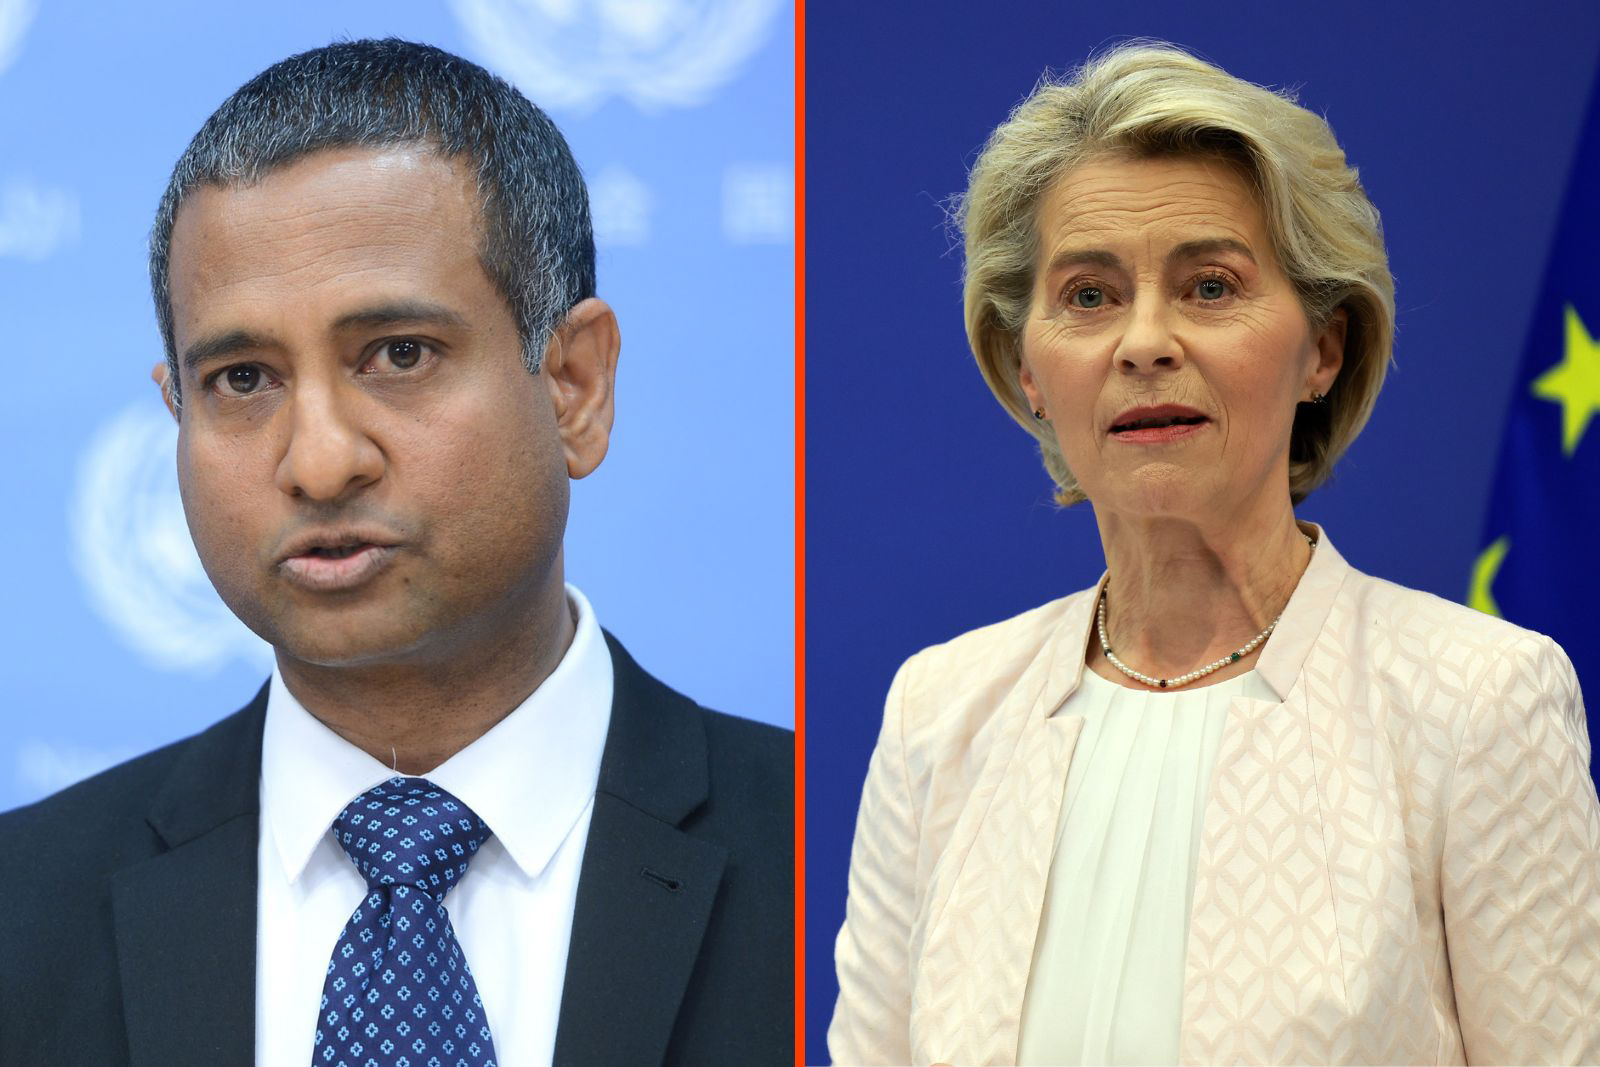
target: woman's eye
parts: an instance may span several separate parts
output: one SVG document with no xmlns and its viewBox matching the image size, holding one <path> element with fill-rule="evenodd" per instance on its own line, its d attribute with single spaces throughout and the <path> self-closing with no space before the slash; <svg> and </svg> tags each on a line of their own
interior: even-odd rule
<svg viewBox="0 0 1600 1067">
<path fill-rule="evenodd" d="M 229 395 L 247 395 L 257 390 L 265 378 L 259 366 L 252 364 L 241 364 L 226 368 L 219 377 L 225 393 Z"/>
<path fill-rule="evenodd" d="M 1220 300 L 1229 294 L 1229 285 L 1223 280 L 1216 278 L 1205 278 L 1196 283 L 1195 290 L 1201 299 L 1207 301 Z"/>
<path fill-rule="evenodd" d="M 1070 294 L 1069 301 L 1075 306 L 1086 309 L 1096 308 L 1103 305 L 1105 297 L 1103 290 L 1094 286 L 1085 286 L 1075 290 Z"/>
</svg>

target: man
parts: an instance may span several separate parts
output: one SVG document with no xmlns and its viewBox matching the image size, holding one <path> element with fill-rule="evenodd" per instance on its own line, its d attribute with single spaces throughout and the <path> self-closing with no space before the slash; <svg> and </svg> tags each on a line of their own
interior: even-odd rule
<svg viewBox="0 0 1600 1067">
<path fill-rule="evenodd" d="M 564 141 L 546 117 L 506 83 L 440 50 L 393 40 L 335 44 L 278 63 L 239 90 L 207 121 L 177 165 L 153 226 L 150 272 L 167 357 L 153 373 L 179 426 L 178 467 L 186 515 L 203 564 L 227 605 L 277 650 L 274 676 L 246 708 L 205 731 L 0 819 L 0 854 L 9 858 L 0 909 L 0 1062 L 79 1064 L 767 1064 L 792 1058 L 792 735 L 702 709 L 642 672 L 563 577 L 562 548 L 570 479 L 588 475 L 607 452 L 619 335 L 613 312 L 597 297 L 585 187 Z"/>
</svg>

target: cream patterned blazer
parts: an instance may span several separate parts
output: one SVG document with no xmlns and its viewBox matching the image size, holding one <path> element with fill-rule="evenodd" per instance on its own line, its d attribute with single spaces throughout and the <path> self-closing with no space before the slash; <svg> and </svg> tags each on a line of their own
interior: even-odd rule
<svg viewBox="0 0 1600 1067">
<path fill-rule="evenodd" d="M 1363 1064 L 1600 1063 L 1600 806 L 1589 772 L 1590 746 L 1578 684 L 1568 658 L 1550 638 L 1353 570 L 1323 536 L 1256 668 L 1281 702 L 1236 698 L 1229 711 L 1205 808 L 1188 935 L 1180 1037 L 1181 1062 Z M 916 654 L 896 675 L 864 790 L 852 855 L 846 922 L 835 943 L 840 995 L 828 1036 L 835 1064 L 1012 1064 L 1063 792 L 1082 718 L 1055 713 L 1080 682 L 1097 590 L 1087 590 Z"/>
</svg>

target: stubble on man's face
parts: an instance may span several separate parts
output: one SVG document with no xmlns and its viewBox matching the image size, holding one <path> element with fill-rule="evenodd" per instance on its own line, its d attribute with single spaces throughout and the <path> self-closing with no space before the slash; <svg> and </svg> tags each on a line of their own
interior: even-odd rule
<svg viewBox="0 0 1600 1067">
<path fill-rule="evenodd" d="M 477 188 L 465 167 L 421 145 L 384 149 L 334 149 L 313 154 L 244 187 L 202 187 L 185 202 L 172 229 L 171 288 L 178 358 L 197 349 L 205 358 L 179 369 L 184 395 L 178 454 L 179 479 L 189 526 L 206 571 L 229 607 L 285 658 L 321 666 L 419 665 L 457 658 L 476 646 L 497 645 L 562 608 L 561 542 L 568 504 L 567 465 L 549 387 L 522 366 L 519 333 L 508 304 L 481 267 Z"/>
</svg>

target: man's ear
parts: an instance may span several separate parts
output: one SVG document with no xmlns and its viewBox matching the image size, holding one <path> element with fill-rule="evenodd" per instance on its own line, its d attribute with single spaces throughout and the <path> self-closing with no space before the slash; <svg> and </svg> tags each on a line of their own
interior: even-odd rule
<svg viewBox="0 0 1600 1067">
<path fill-rule="evenodd" d="M 620 349 L 620 336 L 615 314 L 605 302 L 592 296 L 575 305 L 547 344 L 542 370 L 552 397 L 570 477 L 577 480 L 594 471 L 605 456 L 614 419 L 614 384 Z"/>
<path fill-rule="evenodd" d="M 173 385 L 168 364 L 164 360 L 156 363 L 152 368 L 151 377 L 160 390 L 164 403 L 174 419 L 179 420 L 179 410 L 173 392 Z"/>
</svg>

